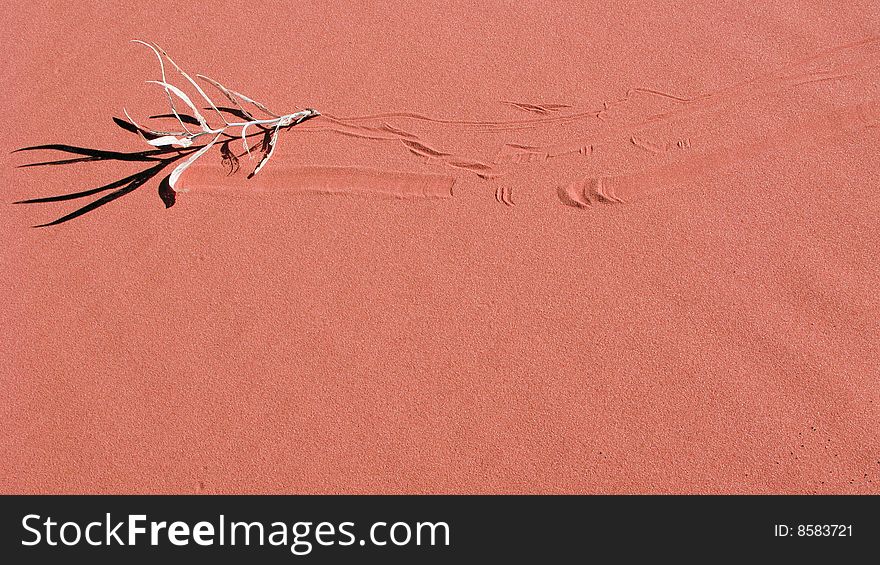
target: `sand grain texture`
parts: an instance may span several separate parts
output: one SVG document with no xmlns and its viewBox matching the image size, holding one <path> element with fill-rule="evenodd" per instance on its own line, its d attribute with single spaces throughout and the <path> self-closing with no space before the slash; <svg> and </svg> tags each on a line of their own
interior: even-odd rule
<svg viewBox="0 0 880 565">
<path fill-rule="evenodd" d="M 3 122 L 4 244 L 0 253 L 4 354 L 0 359 L 2 492 L 225 493 L 617 493 L 880 493 L 880 311 L 877 219 L 880 215 L 880 4 L 872 0 L 838 4 L 784 0 L 748 6 L 723 2 L 398 2 L 354 7 L 337 2 L 185 5 L 167 2 L 10 5 L 3 12 Z M 14 201 L 87 189 L 138 171 L 134 163 L 93 163 L 16 169 L 34 156 L 9 152 L 28 145 L 62 142 L 127 152 L 147 148 L 111 121 L 125 107 L 139 117 L 167 111 L 161 96 L 142 82 L 156 77 L 155 62 L 131 38 L 154 39 L 187 71 L 205 73 L 284 112 L 313 106 L 324 114 L 282 133 L 271 161 L 253 180 L 244 178 L 257 162 L 241 157 L 241 171 L 227 176 L 219 153 L 209 153 L 182 177 L 176 205 L 166 210 L 152 183 L 59 227 L 30 229 L 75 209 L 76 202 L 12 205 Z"/>
</svg>

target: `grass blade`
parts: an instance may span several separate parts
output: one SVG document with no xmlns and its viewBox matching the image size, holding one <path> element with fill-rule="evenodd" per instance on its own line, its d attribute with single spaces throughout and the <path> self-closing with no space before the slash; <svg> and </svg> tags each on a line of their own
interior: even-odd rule
<svg viewBox="0 0 880 565">
<path fill-rule="evenodd" d="M 166 51 L 154 43 L 153 45 L 168 61 L 196 90 L 208 103 L 224 124 L 228 124 L 224 117 L 212 100 L 194 80 L 174 62 L 172 58 L 168 55 Z"/>
<path fill-rule="evenodd" d="M 270 110 L 264 105 L 238 92 L 226 87 L 217 81 L 201 74 L 196 74 L 197 77 L 206 81 L 213 85 L 219 90 L 234 104 L 252 120 L 256 119 L 251 113 L 244 109 L 238 101 L 238 98 L 246 102 L 251 104 L 271 117 L 276 118 L 281 116 Z"/>
<path fill-rule="evenodd" d="M 213 140 L 194 153 L 185 161 L 176 167 L 169 176 L 168 181 L 170 187 L 174 190 L 176 190 L 176 182 L 185 170 L 212 147 L 216 142 L 220 138 L 221 134 L 217 134 Z"/>
<path fill-rule="evenodd" d="M 280 130 L 280 126 L 276 126 L 272 134 L 268 147 L 252 173 L 249 174 L 247 178 L 251 178 L 259 172 L 268 162 L 274 152 L 277 145 L 278 135 Z"/>
<path fill-rule="evenodd" d="M 157 84 L 163 86 L 166 90 L 170 90 L 173 94 L 177 96 L 192 110 L 194 115 L 198 121 L 203 131 L 210 131 L 211 128 L 208 126 L 206 121 L 197 108 L 190 99 L 187 94 L 172 84 L 162 81 L 145 81 L 149 84 Z"/>
<path fill-rule="evenodd" d="M 167 82 L 167 78 L 163 59 L 160 53 L 150 44 L 141 40 L 132 40 L 132 42 L 141 44 L 146 46 L 154 52 L 159 62 L 163 84 Z M 180 116 L 179 116 L 175 106 L 173 97 L 170 91 L 166 87 L 165 91 L 167 96 L 173 113 L 177 118 L 181 126 L 186 133 L 192 133 L 186 126 Z"/>
<path fill-rule="evenodd" d="M 256 120 L 256 118 L 241 105 L 233 92 L 219 82 L 204 75 L 196 74 L 197 77 L 207 82 L 219 90 L 229 101 L 233 103 L 240 112 L 244 115 L 246 120 Z"/>
</svg>

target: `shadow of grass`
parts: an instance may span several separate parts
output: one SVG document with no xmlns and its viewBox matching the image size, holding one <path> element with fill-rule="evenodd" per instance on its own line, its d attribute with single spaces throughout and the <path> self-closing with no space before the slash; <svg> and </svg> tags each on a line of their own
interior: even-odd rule
<svg viewBox="0 0 880 565">
<path fill-rule="evenodd" d="M 50 222 L 39 224 L 32 227 L 46 227 L 59 225 L 93 211 L 142 187 L 161 174 L 165 169 L 204 147 L 200 145 L 183 148 L 162 148 L 131 152 L 112 151 L 62 144 L 44 144 L 17 149 L 12 153 L 42 151 L 54 151 L 74 156 L 23 164 L 17 168 L 57 166 L 100 161 L 141 162 L 148 164 L 147 168 L 139 172 L 97 187 L 70 193 L 18 201 L 14 204 L 39 204 L 83 199 L 103 193 L 108 193 L 69 213 Z M 242 138 L 224 134 L 228 138 L 218 143 L 223 165 L 229 174 L 233 174 L 239 170 L 239 159 L 244 153 L 236 155 L 230 147 L 231 142 Z M 175 192 L 170 185 L 170 173 L 161 179 L 157 188 L 158 195 L 167 209 L 176 204 Z M 150 139 L 156 136 L 121 118 L 113 117 L 115 124 L 125 131 Z M 262 137 L 262 142 L 257 145 L 258 150 L 267 151 L 267 129 L 261 127 L 246 138 Z M 233 108 L 220 108 L 224 112 L 239 118 L 240 111 Z M 199 124 L 194 117 L 181 114 L 181 118 L 184 122 Z"/>
</svg>

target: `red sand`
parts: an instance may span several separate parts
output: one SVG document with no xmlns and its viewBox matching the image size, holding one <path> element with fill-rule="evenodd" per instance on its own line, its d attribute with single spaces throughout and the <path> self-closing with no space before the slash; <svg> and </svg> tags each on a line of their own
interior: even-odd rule
<svg viewBox="0 0 880 565">
<path fill-rule="evenodd" d="M 62 142 L 127 152 L 146 147 L 109 120 L 125 107 L 137 117 L 167 111 L 160 93 L 142 82 L 158 78 L 155 58 L 129 38 L 156 40 L 188 71 L 206 73 L 284 112 L 312 106 L 325 114 L 282 133 L 276 154 L 258 177 L 226 176 L 215 152 L 183 175 L 176 205 L 165 211 L 154 183 L 57 228 L 29 229 L 75 209 L 78 202 L 6 206 L 0 278 L 3 323 L 1 492 L 463 493 L 496 492 L 880 493 L 880 311 L 877 219 L 880 215 L 880 7 L 877 2 L 787 2 L 743 3 L 390 2 L 387 8 L 271 3 L 192 6 L 166 2 L 6 7 L 3 12 L 3 180 L 7 202 L 91 188 L 139 170 L 121 163 L 15 169 L 34 155 L 8 152 L 27 145 Z"/>
</svg>

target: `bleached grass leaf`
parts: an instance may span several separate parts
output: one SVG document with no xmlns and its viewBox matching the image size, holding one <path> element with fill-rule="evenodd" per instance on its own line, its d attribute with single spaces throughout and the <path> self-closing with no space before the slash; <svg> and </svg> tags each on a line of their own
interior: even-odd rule
<svg viewBox="0 0 880 565">
<path fill-rule="evenodd" d="M 247 139 L 247 129 L 250 124 L 244 124 L 241 129 L 241 135 L 243 146 L 249 158 L 252 158 L 249 145 Z"/>
<path fill-rule="evenodd" d="M 140 40 L 132 40 L 132 42 L 144 45 L 154 52 L 159 62 L 162 80 L 163 83 L 167 83 L 167 77 L 163 57 L 155 47 L 147 42 Z M 186 126 L 185 124 L 178 114 L 175 106 L 173 97 L 168 88 L 164 88 L 169 101 L 172 111 L 177 118 L 181 126 L 186 133 L 192 133 Z"/>
<path fill-rule="evenodd" d="M 237 99 L 238 98 L 246 102 L 251 104 L 268 115 L 274 118 L 280 118 L 281 116 L 271 111 L 264 105 L 252 99 L 241 93 L 226 87 L 217 81 L 206 76 L 197 73 L 197 77 L 202 79 L 208 82 L 220 90 L 231 101 L 240 109 L 251 117 L 251 119 L 255 119 L 250 112 L 247 112 L 240 104 Z"/>
<path fill-rule="evenodd" d="M 196 76 L 212 85 L 216 88 L 231 102 L 235 105 L 237 109 L 241 111 L 248 120 L 255 120 L 257 119 L 239 103 L 233 92 L 219 82 L 204 75 L 198 74 Z"/>
<path fill-rule="evenodd" d="M 152 140 L 148 139 L 146 140 L 149 144 L 157 147 L 168 146 L 190 147 L 194 141 L 187 137 L 181 137 L 179 138 L 172 135 L 167 135 Z"/>
<path fill-rule="evenodd" d="M 237 139 L 233 128 L 239 128 L 245 152 L 252 157 L 251 147 L 248 140 L 248 129 L 253 126 L 260 130 L 253 135 L 262 138 L 253 145 L 263 154 L 248 178 L 252 178 L 266 166 L 277 148 L 280 131 L 299 124 L 305 120 L 321 114 L 311 108 L 279 116 L 264 105 L 203 75 L 195 75 L 217 88 L 237 108 L 219 108 L 197 83 L 185 72 L 157 45 L 138 40 L 133 40 L 153 51 L 159 61 L 162 81 L 146 81 L 163 87 L 173 113 L 156 115 L 150 118 L 176 118 L 182 131 L 162 131 L 139 125 L 125 109 L 127 121 L 114 117 L 114 122 L 126 131 L 135 132 L 154 148 L 131 153 L 99 150 L 56 144 L 21 148 L 15 151 L 54 150 L 75 154 L 77 157 L 20 165 L 24 167 L 108 160 L 129 161 L 147 161 L 155 163 L 146 170 L 97 188 L 46 198 L 22 201 L 28 203 L 67 201 L 112 191 L 73 212 L 43 226 L 56 225 L 76 218 L 135 190 L 168 167 L 174 166 L 173 171 L 162 179 L 159 185 L 159 195 L 167 208 L 174 204 L 178 181 L 184 172 L 218 143 L 223 164 L 231 175 L 239 169 L 239 158 L 245 154 L 236 155 L 230 147 Z M 214 110 L 223 122 L 214 129 L 210 126 L 189 95 L 168 80 L 165 65 L 166 60 L 196 91 L 210 106 L 204 110 Z M 242 106 L 242 102 L 249 104 L 272 117 L 259 120 Z M 177 111 L 176 100 L 178 105 L 182 102 L 192 112 L 182 114 Z M 211 140 L 203 145 L 193 145 L 204 136 Z M 198 125 L 201 131 L 189 129 L 186 124 Z M 224 112 L 242 120 L 227 119 Z"/>
<path fill-rule="evenodd" d="M 198 120 L 202 130 L 207 132 L 211 130 L 206 121 L 197 108 L 190 99 L 187 94 L 172 84 L 162 81 L 147 81 L 147 83 L 162 85 L 166 90 L 170 90 L 174 94 L 180 98 L 192 111 L 194 116 Z"/>
<path fill-rule="evenodd" d="M 194 80 L 178 65 L 174 61 L 167 53 L 166 51 L 153 42 L 152 46 L 159 51 L 177 71 L 181 75 L 191 84 L 203 99 L 207 101 L 210 106 L 215 112 L 224 124 L 228 124 L 224 117 L 212 100 Z"/>
<path fill-rule="evenodd" d="M 276 126 L 273 132 L 268 148 L 254 170 L 247 178 L 251 178 L 259 172 L 268 162 L 274 152 L 275 148 L 277 145 L 278 135 L 280 130 L 280 126 Z"/>
<path fill-rule="evenodd" d="M 169 186 L 174 190 L 177 191 L 176 184 L 183 172 L 210 149 L 222 135 L 222 133 L 218 133 L 211 141 L 190 156 L 182 163 L 176 167 L 168 177 Z"/>
<path fill-rule="evenodd" d="M 280 118 L 281 116 L 275 113 L 270 110 L 264 105 L 240 93 L 233 91 L 235 94 L 243 100 L 253 105 L 268 115 L 274 118 Z"/>
</svg>

